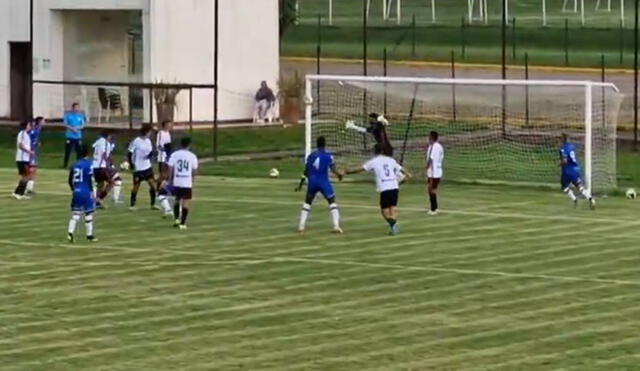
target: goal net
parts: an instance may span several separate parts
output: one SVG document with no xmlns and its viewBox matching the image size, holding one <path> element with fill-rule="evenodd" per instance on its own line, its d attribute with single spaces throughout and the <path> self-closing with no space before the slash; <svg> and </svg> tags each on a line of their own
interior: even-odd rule
<svg viewBox="0 0 640 371">
<path fill-rule="evenodd" d="M 495 182 L 536 185 L 557 185 L 559 181 L 559 151 L 561 134 L 565 132 L 577 147 L 584 180 L 588 187 L 596 191 L 605 191 L 616 187 L 616 124 L 622 96 L 613 84 L 578 81 L 556 81 L 413 78 L 310 75 L 306 77 L 306 152 L 310 151 L 317 136 L 324 136 L 337 161 L 344 165 L 355 165 L 372 156 L 375 137 L 354 127 L 367 128 L 370 113 L 382 114 L 390 123 L 386 128 L 388 138 L 394 149 L 394 157 L 418 177 L 423 176 L 429 131 L 437 131 L 445 150 L 444 177 L 448 180 L 474 182 Z"/>
</svg>

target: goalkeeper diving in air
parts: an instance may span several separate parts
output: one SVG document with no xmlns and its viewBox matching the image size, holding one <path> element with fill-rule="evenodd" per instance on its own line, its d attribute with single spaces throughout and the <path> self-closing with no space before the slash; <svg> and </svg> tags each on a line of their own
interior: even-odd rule
<svg viewBox="0 0 640 371">
<path fill-rule="evenodd" d="M 390 122 L 382 115 L 375 113 L 370 113 L 368 127 L 359 126 L 352 120 L 348 120 L 345 125 L 346 129 L 353 130 L 363 134 L 369 133 L 373 136 L 377 144 L 379 144 L 384 148 L 392 149 L 392 147 L 388 137 L 386 127 L 390 126 Z"/>
</svg>

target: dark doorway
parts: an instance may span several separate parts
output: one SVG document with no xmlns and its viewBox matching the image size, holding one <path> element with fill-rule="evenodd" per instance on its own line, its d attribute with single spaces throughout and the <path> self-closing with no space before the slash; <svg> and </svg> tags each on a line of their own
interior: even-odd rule
<svg viewBox="0 0 640 371">
<path fill-rule="evenodd" d="M 11 88 L 10 101 L 11 109 L 10 114 L 11 118 L 17 120 L 23 120 L 31 117 L 32 111 L 32 66 L 31 43 L 27 42 L 10 43 L 10 90 Z"/>
</svg>

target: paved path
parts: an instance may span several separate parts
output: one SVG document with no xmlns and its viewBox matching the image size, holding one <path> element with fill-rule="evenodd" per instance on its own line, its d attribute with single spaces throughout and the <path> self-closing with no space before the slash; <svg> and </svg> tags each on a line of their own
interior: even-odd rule
<svg viewBox="0 0 640 371">
<path fill-rule="evenodd" d="M 451 77 L 451 65 L 443 63 L 404 62 L 388 62 L 388 76 L 435 77 Z M 614 83 L 621 91 L 625 95 L 618 124 L 633 125 L 633 71 L 627 70 L 611 69 L 606 74 L 605 81 Z M 529 78 L 547 80 L 552 79 L 601 81 L 601 72 L 596 69 L 588 69 L 545 67 L 529 67 Z M 501 79 L 501 70 L 499 65 L 487 65 L 457 64 L 456 69 L 456 78 L 474 78 Z M 331 59 L 326 59 L 321 61 L 321 74 L 348 74 L 363 75 L 362 61 L 355 61 Z M 306 58 L 281 58 L 281 72 L 286 74 L 297 70 L 304 74 L 316 74 L 316 60 Z M 524 79 L 525 75 L 524 67 L 519 66 L 508 67 L 507 78 L 514 79 Z M 382 63 L 378 61 L 371 61 L 368 65 L 368 75 L 383 75 Z"/>
</svg>

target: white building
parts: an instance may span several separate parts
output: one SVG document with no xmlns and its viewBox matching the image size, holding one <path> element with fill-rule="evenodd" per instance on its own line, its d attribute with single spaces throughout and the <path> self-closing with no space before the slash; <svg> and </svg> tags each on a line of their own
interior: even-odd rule
<svg viewBox="0 0 640 371">
<path fill-rule="evenodd" d="M 91 114 L 96 116 L 99 110 L 98 86 L 83 86 L 35 84 L 31 95 L 29 75 L 32 69 L 34 81 L 90 81 L 199 84 L 214 84 L 214 0 L 34 0 L 33 55 L 31 59 L 29 0 L 0 0 L 0 117 L 22 118 L 30 109 L 32 97 L 34 115 L 61 117 L 63 110 L 77 100 Z M 270 86 L 275 87 L 279 72 L 278 0 L 219 0 L 219 120 L 239 120 L 251 118 L 253 110 L 253 97 L 261 80 L 266 80 Z M 122 97 L 123 117 L 128 117 L 129 101 L 132 107 L 131 114 L 140 120 L 148 120 L 149 102 L 148 92 L 122 87 L 113 87 L 114 91 Z M 212 90 L 196 89 L 193 93 L 193 116 L 195 121 L 212 120 Z M 176 120 L 186 121 L 189 116 L 188 91 L 180 91 L 176 107 Z"/>
</svg>

